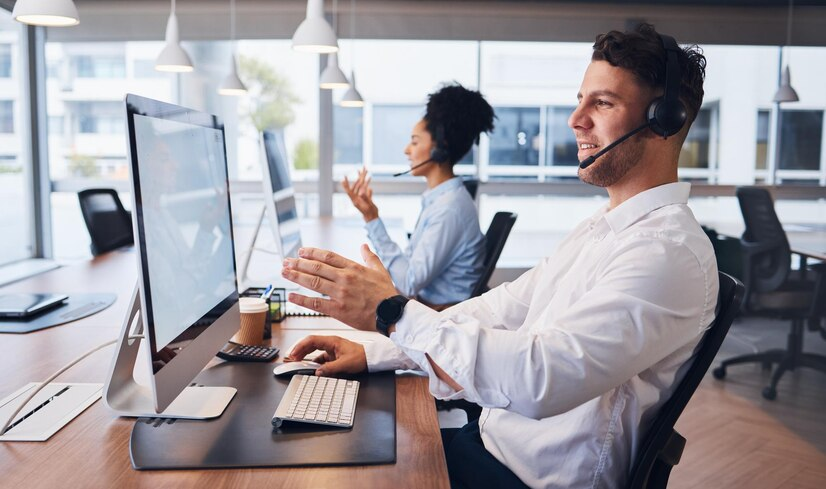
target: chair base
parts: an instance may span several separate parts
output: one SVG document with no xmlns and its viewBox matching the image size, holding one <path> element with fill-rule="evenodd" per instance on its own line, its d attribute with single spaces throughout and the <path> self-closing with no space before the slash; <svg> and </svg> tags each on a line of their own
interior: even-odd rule
<svg viewBox="0 0 826 489">
<path fill-rule="evenodd" d="M 722 379 L 726 377 L 726 370 L 728 366 L 745 363 L 761 363 L 765 369 L 769 369 L 773 364 L 777 364 L 777 368 L 773 372 L 769 385 L 764 388 L 762 392 L 763 397 L 768 400 L 774 400 L 778 394 L 776 388 L 784 373 L 789 370 L 794 370 L 798 367 L 807 367 L 826 373 L 826 356 L 804 353 L 802 349 L 804 320 L 795 318 L 792 323 L 792 327 L 788 337 L 788 344 L 786 350 L 775 349 L 760 353 L 744 355 L 725 360 L 712 372 L 715 378 Z"/>
</svg>

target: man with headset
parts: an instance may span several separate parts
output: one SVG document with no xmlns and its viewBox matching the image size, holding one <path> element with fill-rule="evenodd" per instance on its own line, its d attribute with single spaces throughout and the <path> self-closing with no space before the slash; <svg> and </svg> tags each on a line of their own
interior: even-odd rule
<svg viewBox="0 0 826 489">
<path fill-rule="evenodd" d="M 377 341 L 365 347 L 337 337 L 307 337 L 290 354 L 297 359 L 317 348 L 327 351 L 318 375 L 400 368 L 420 368 L 430 374 L 430 392 L 442 399 L 467 399 L 485 407 L 479 421 L 442 435 L 452 486 L 458 487 L 622 487 L 646 428 L 682 377 L 696 345 L 714 317 L 718 288 L 716 263 L 711 245 L 687 205 L 690 186 L 677 179 L 678 157 L 690 125 L 702 104 L 705 59 L 696 48 L 680 49 L 672 37 L 658 35 L 650 24 L 627 33 L 613 31 L 598 37 L 569 124 L 576 136 L 581 162 L 579 176 L 584 182 L 607 188 L 610 204 L 576 227 L 553 254 L 518 279 L 439 313 L 398 295 L 376 256 L 363 246 L 364 267 L 327 251 L 305 248 L 298 259 L 284 260 L 284 277 L 328 295 L 329 299 L 291 295 L 290 301 L 329 314 L 358 329 L 381 331 L 393 341 L 389 346 Z"/>
</svg>

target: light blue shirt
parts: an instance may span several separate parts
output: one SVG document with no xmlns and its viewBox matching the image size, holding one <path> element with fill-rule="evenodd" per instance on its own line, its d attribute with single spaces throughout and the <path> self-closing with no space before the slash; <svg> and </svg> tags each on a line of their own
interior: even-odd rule
<svg viewBox="0 0 826 489">
<path fill-rule="evenodd" d="M 389 236 L 381 219 L 375 219 L 367 223 L 368 236 L 382 262 L 388 270 L 400 294 L 410 297 L 416 296 L 433 305 L 456 303 L 469 298 L 473 288 L 482 274 L 485 250 L 485 238 L 480 229 L 476 207 L 470 195 L 464 187 L 460 177 L 455 177 L 427 191 L 422 195 L 422 210 L 407 248 L 403 251 Z"/>
</svg>

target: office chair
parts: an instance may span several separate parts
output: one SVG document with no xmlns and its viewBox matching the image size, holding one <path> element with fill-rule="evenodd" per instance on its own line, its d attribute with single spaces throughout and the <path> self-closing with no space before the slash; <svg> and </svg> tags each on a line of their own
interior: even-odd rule
<svg viewBox="0 0 826 489">
<path fill-rule="evenodd" d="M 627 489 L 665 489 L 671 470 L 680 460 L 686 441 L 673 427 L 707 371 L 740 308 L 744 293 L 744 285 L 736 279 L 719 271 L 718 311 L 715 319 L 704 335 L 696 349 L 693 362 L 667 402 L 661 407 L 642 441 L 635 463 L 629 475 Z"/>
<path fill-rule="evenodd" d="M 475 178 L 462 178 L 462 182 L 464 186 L 471 196 L 473 200 L 476 200 L 476 197 L 479 185 L 479 179 Z"/>
<path fill-rule="evenodd" d="M 488 290 L 488 283 L 495 269 L 499 258 L 517 218 L 517 214 L 509 212 L 500 211 L 495 214 L 486 233 L 486 249 L 483 272 L 479 280 L 472 291 L 471 297 L 477 297 Z"/>
<path fill-rule="evenodd" d="M 791 270 L 791 252 L 789 242 L 775 211 L 771 196 L 766 189 L 754 187 L 739 187 L 736 192 L 746 226 L 741 242 L 743 257 L 743 281 L 745 285 L 745 297 L 743 303 L 743 313 L 792 320 L 786 349 L 774 349 L 759 353 L 744 355 L 725 360 L 713 372 L 716 379 L 723 379 L 726 375 L 726 367 L 736 364 L 758 362 L 768 369 L 774 364 L 778 364 L 769 385 L 764 388 L 762 394 L 768 400 L 776 399 L 776 386 L 785 371 L 801 367 L 809 367 L 826 373 L 826 357 L 802 352 L 804 325 L 808 319 L 811 329 L 820 329 L 820 318 L 824 315 L 821 303 L 826 300 L 824 276 L 816 267 L 800 270 Z"/>
<path fill-rule="evenodd" d="M 495 269 L 499 258 L 517 218 L 517 214 L 509 212 L 497 212 L 493 218 L 486 234 L 486 250 L 483 273 L 472 291 L 471 298 L 477 297 L 488 290 L 488 283 Z M 476 404 L 465 400 L 446 401 L 436 399 L 437 410 L 462 409 L 467 415 L 468 422 L 478 419 L 481 414 L 482 408 Z"/>
<path fill-rule="evenodd" d="M 96 256 L 121 247 L 134 244 L 131 215 L 123 206 L 115 189 L 94 188 L 80 191 L 78 195 L 81 211 L 91 238 L 90 248 L 93 255 Z"/>
</svg>

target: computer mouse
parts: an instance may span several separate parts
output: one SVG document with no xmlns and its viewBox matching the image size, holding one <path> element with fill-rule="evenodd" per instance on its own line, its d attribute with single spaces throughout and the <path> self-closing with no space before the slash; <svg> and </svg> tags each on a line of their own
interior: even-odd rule
<svg viewBox="0 0 826 489">
<path fill-rule="evenodd" d="M 277 366 L 273 369 L 273 373 L 277 376 L 290 376 L 298 374 L 309 375 L 314 375 L 316 369 L 321 368 L 321 364 L 312 361 L 302 360 L 303 361 L 285 362 Z"/>
</svg>

